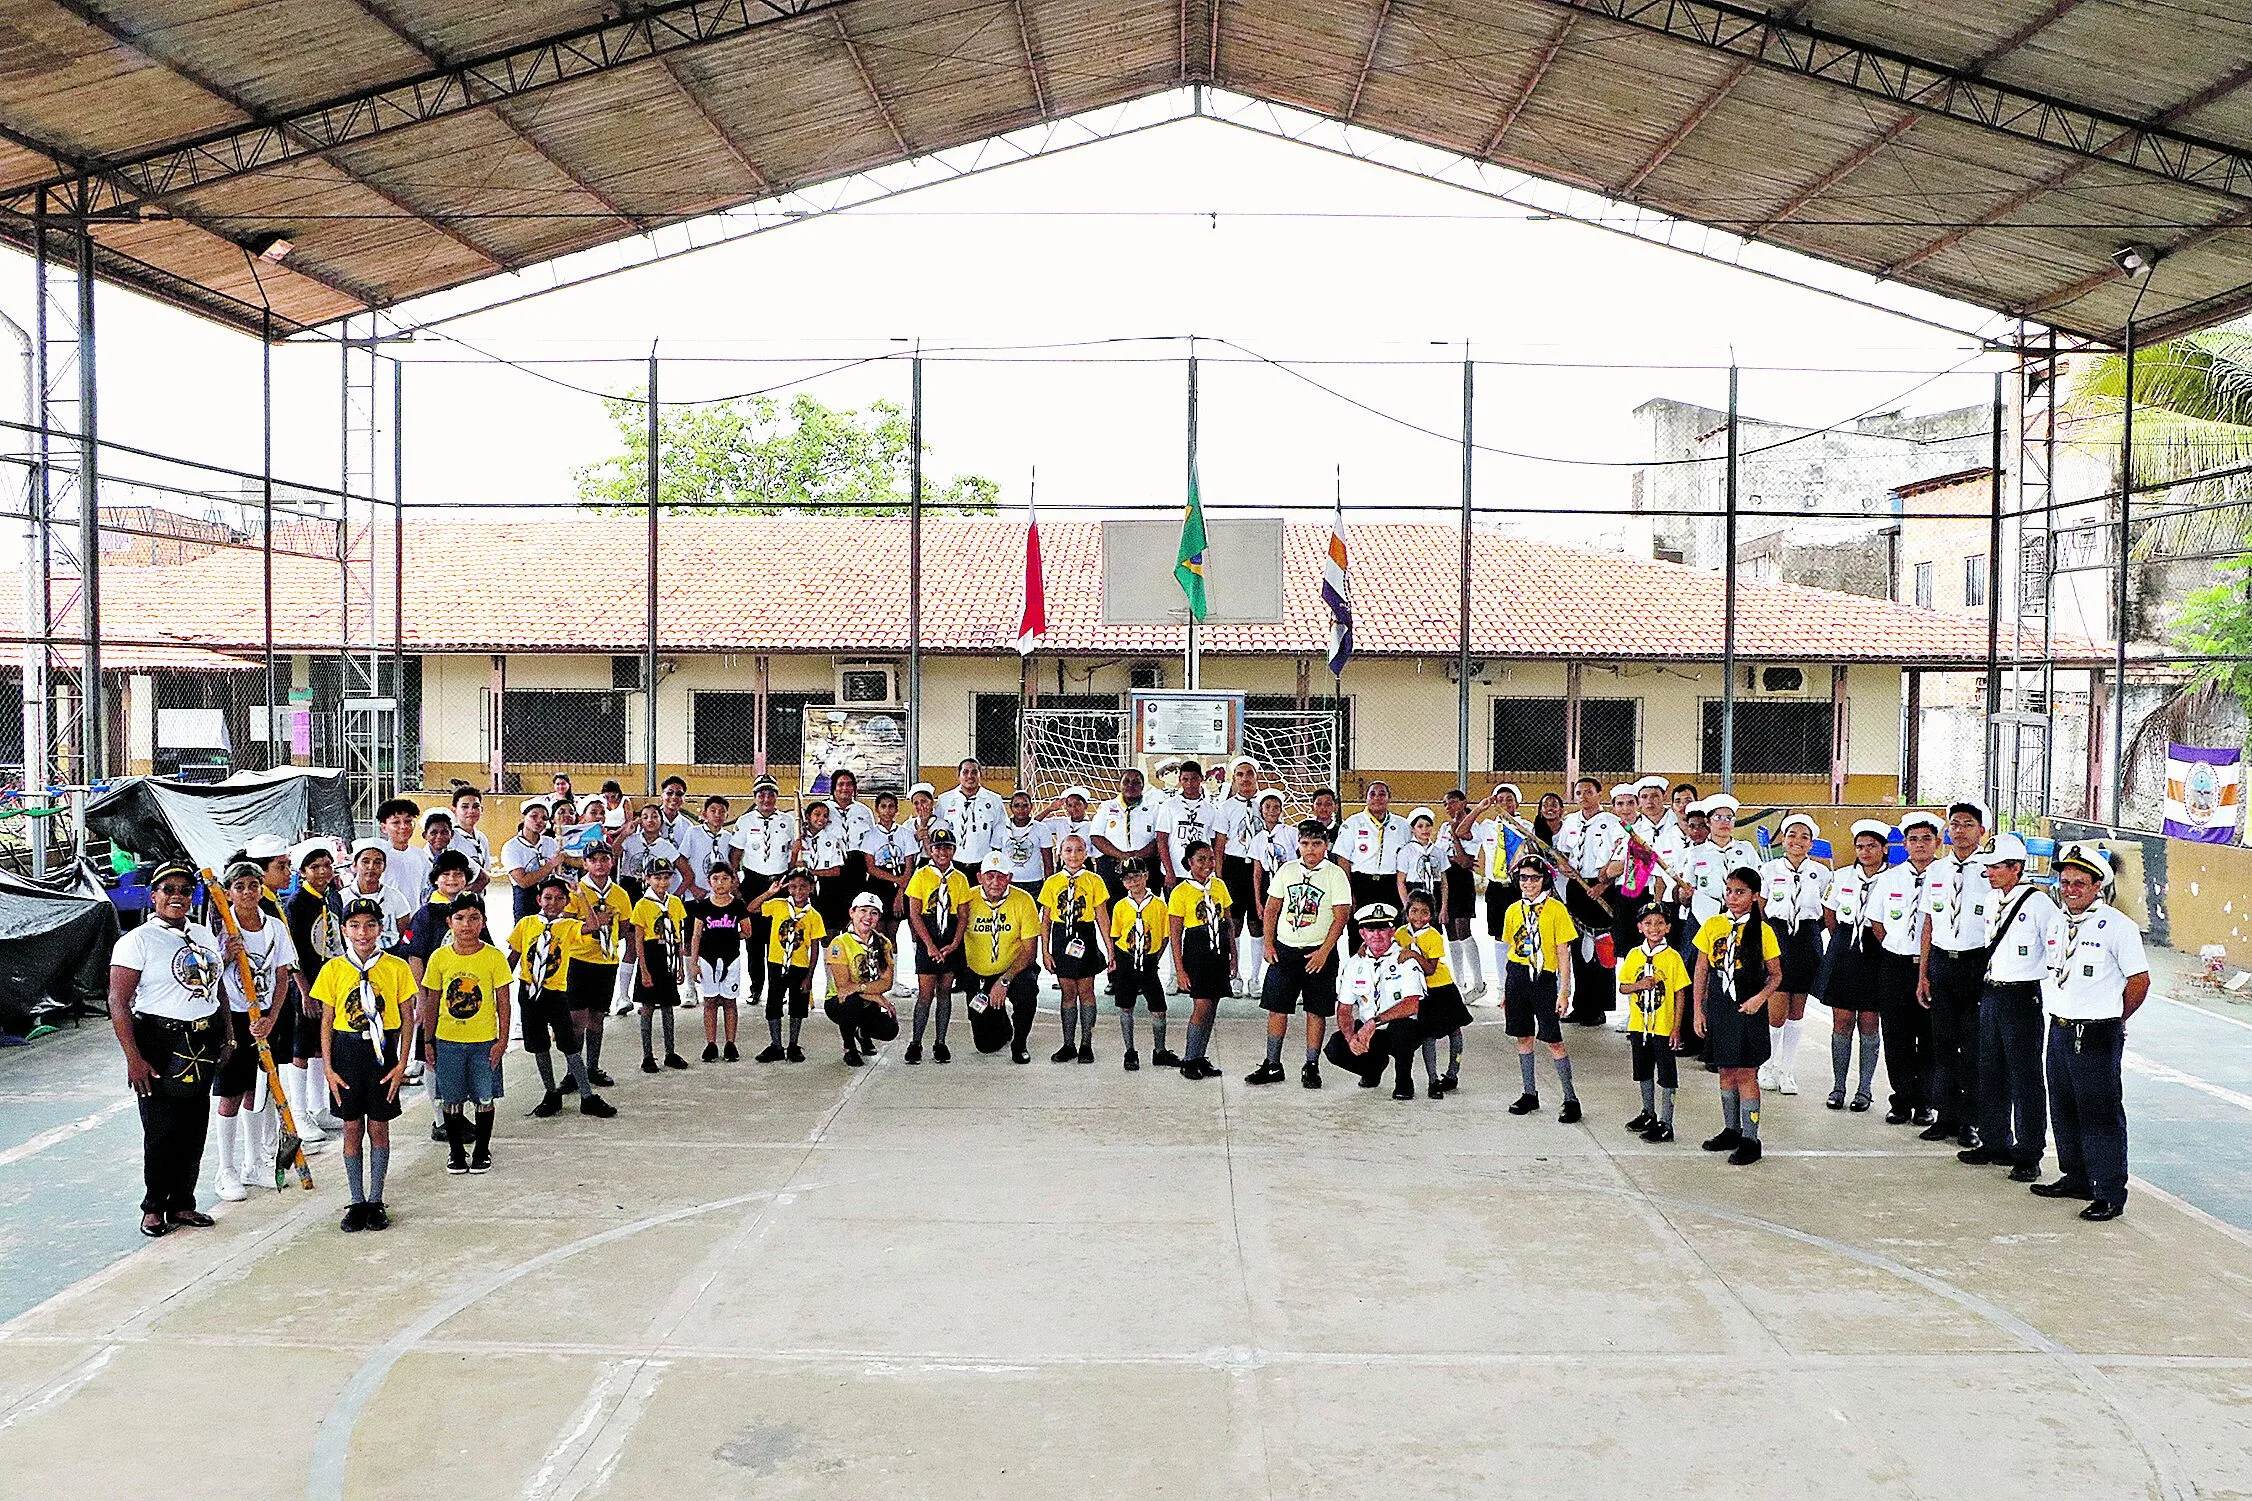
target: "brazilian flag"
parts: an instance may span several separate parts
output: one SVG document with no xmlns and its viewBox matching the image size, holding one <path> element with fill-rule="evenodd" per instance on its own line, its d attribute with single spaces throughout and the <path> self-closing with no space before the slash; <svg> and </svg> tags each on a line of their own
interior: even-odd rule
<svg viewBox="0 0 2252 1501">
<path fill-rule="evenodd" d="M 1196 477 L 1192 469 L 1176 565 L 1175 576 L 1185 596 L 1192 619 L 1201 622 L 1206 618 L 1208 610 L 1205 577 L 1206 531 Z"/>
</svg>

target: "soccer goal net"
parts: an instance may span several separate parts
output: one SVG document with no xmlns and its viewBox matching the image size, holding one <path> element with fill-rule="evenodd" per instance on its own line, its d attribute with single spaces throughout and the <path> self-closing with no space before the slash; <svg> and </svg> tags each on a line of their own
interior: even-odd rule
<svg viewBox="0 0 2252 1501">
<path fill-rule="evenodd" d="M 1091 790 L 1097 803 L 1114 796 L 1118 777 L 1129 761 L 1130 715 L 1124 709 L 1060 709 L 1025 708 L 1020 721 L 1024 756 L 1036 804 L 1043 806 L 1074 784 Z M 1283 791 L 1287 818 L 1304 815 L 1316 789 L 1338 785 L 1338 727 L 1335 713 L 1325 709 L 1252 709 L 1242 716 L 1241 752 L 1259 763 L 1261 786 Z"/>
</svg>

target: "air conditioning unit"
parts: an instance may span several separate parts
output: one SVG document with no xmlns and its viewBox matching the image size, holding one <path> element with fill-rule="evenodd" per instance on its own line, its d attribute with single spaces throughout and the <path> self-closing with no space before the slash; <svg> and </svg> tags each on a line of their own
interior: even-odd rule
<svg viewBox="0 0 2252 1501">
<path fill-rule="evenodd" d="M 899 663 L 887 660 L 849 660 L 835 662 L 835 701 L 840 705 L 894 706 L 901 704 Z"/>
<path fill-rule="evenodd" d="M 1131 690 L 1154 691 L 1165 687 L 1163 664 L 1156 662 L 1140 662 L 1131 665 L 1129 672 Z"/>
<path fill-rule="evenodd" d="M 1780 697 L 1802 696 L 1806 693 L 1807 675 L 1805 668 L 1794 666 L 1750 666 L 1745 669 L 1742 687 L 1747 694 Z"/>
</svg>

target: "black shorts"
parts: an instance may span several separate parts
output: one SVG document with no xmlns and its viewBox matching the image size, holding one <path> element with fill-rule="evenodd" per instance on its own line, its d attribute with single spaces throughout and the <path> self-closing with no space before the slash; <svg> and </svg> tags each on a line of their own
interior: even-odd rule
<svg viewBox="0 0 2252 1501">
<path fill-rule="evenodd" d="M 1678 1066 L 1669 1038 L 1647 1033 L 1635 1032 L 1629 1035 L 1632 1077 L 1637 1083 L 1653 1079 L 1660 1087 L 1671 1090 L 1678 1087 Z"/>
<path fill-rule="evenodd" d="M 1537 1037 L 1542 1043 L 1562 1043 L 1561 1020 L 1557 1014 L 1558 978 L 1552 970 L 1534 978 L 1524 966 L 1509 964 L 1504 985 L 1505 1032 L 1512 1038 Z"/>
<path fill-rule="evenodd" d="M 936 976 L 945 984 L 967 988 L 966 962 L 959 947 L 944 961 L 935 960 L 918 933 L 914 941 L 915 965 L 917 976 Z M 934 930 L 933 935 L 943 947 L 955 936 L 957 924 L 950 924 L 942 929 Z"/>
<path fill-rule="evenodd" d="M 997 1053 L 1010 1045 L 1016 1029 L 1018 1013 L 1025 1013 L 1024 1026 L 1029 1030 L 1031 1012 L 1037 1007 L 1037 972 L 1028 966 L 1005 984 L 1003 1005 L 993 1005 L 988 998 L 997 976 L 966 974 L 965 981 L 970 997 L 968 1011 L 974 1047 L 981 1054 Z"/>
<path fill-rule="evenodd" d="M 214 1077 L 212 1084 L 212 1094 L 223 1099 L 251 1094 L 260 1070 L 256 1047 L 250 1035 L 248 1013 L 234 1011 L 228 1010 L 234 1045 L 233 1051 Z"/>
<path fill-rule="evenodd" d="M 1213 928 L 1206 926 L 1185 929 L 1182 934 L 1182 954 L 1186 968 L 1186 985 L 1193 1000 L 1217 1000 L 1227 996 L 1230 986 L 1229 966 L 1226 953 L 1221 946 L 1226 929 L 1218 930 L 1223 936 L 1220 943 L 1215 941 Z"/>
<path fill-rule="evenodd" d="M 1315 971 L 1309 965 L 1313 950 L 1277 945 L 1277 961 L 1267 968 L 1262 991 L 1261 1008 L 1271 1013 L 1289 1015 L 1302 1005 L 1309 1015 L 1324 1018 L 1332 1017 L 1336 1008 L 1336 984 L 1341 961 L 1333 948 L 1325 967 Z"/>
<path fill-rule="evenodd" d="M 1050 953 L 1059 979 L 1074 980 L 1091 978 L 1105 972 L 1107 960 L 1094 924 L 1082 922 L 1067 926 L 1060 923 L 1049 924 L 1048 931 Z M 1068 949 L 1075 940 L 1083 946 L 1075 957 Z"/>
<path fill-rule="evenodd" d="M 569 968 L 567 980 L 567 1005 L 570 1010 L 580 1012 L 607 1013 L 616 993 L 616 977 L 619 966 L 615 964 L 574 961 Z"/>
<path fill-rule="evenodd" d="M 1446 1035 L 1472 1024 L 1472 1018 L 1462 998 L 1459 985 L 1452 981 L 1431 987 L 1419 1006 L 1418 1015 L 1430 1036 Z"/>
<path fill-rule="evenodd" d="M 1255 935 L 1263 934 L 1263 915 L 1255 898 L 1252 863 L 1249 859 L 1231 854 L 1222 858 L 1220 876 L 1230 898 L 1229 917 L 1234 920 L 1248 923 L 1248 930 Z"/>
<path fill-rule="evenodd" d="M 810 967 L 789 966 L 768 961 L 764 998 L 765 1013 L 770 1017 L 780 1018 L 786 1005 L 791 1018 L 802 1019 L 809 1015 L 812 971 Z"/>
<path fill-rule="evenodd" d="M 1139 964 L 1125 957 L 1110 975 L 1110 987 L 1116 1006 L 1123 1010 L 1131 1010 L 1137 998 L 1144 1000 L 1152 1014 L 1163 1014 L 1166 1009 L 1166 996 L 1156 956 L 1148 956 Z"/>
<path fill-rule="evenodd" d="M 580 1034 L 572 1017 L 566 991 L 563 997 L 547 994 L 521 1002 L 519 1007 L 522 1040 L 526 1051 L 538 1053 L 557 1051 L 567 1055 L 580 1051 Z"/>
<path fill-rule="evenodd" d="M 383 1077 L 396 1063 L 399 1042 L 396 1034 L 387 1036 L 384 1050 L 380 1055 L 361 1033 L 335 1032 L 330 1045 L 333 1065 L 330 1076 L 333 1093 L 341 1095 L 341 1101 L 333 1106 L 335 1115 L 347 1122 L 358 1120 L 385 1122 L 398 1118 L 402 1110 L 397 1099 L 390 1094 Z"/>
</svg>

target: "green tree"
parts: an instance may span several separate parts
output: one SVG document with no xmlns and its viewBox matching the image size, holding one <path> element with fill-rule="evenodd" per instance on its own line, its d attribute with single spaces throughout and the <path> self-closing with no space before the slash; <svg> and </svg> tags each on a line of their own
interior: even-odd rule
<svg viewBox="0 0 2252 1501">
<path fill-rule="evenodd" d="M 880 515 L 904 513 L 909 499 L 911 426 L 899 405 L 879 399 L 865 411 L 832 408 L 802 392 L 785 409 L 772 397 L 759 395 L 722 403 L 662 407 L 659 416 L 659 504 L 668 510 L 768 514 L 781 511 Z M 646 505 L 647 413 L 640 401 L 609 399 L 604 408 L 618 431 L 621 451 L 575 472 L 580 503 L 608 509 Z M 992 511 L 999 486 L 981 475 L 957 475 L 941 480 L 925 475 L 925 505 L 955 511 Z"/>
<path fill-rule="evenodd" d="M 2135 389 L 2135 465 L 2138 482 L 2185 479 L 2252 460 L 2252 323 L 2237 323 L 2204 330 L 2137 351 Z M 2082 363 L 2066 406 L 2067 414 L 2081 420 L 2074 440 L 2117 451 L 2121 435 L 2127 361 L 2122 354 L 2098 356 Z"/>
</svg>

